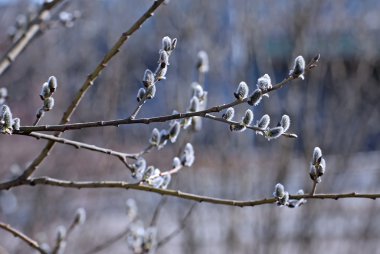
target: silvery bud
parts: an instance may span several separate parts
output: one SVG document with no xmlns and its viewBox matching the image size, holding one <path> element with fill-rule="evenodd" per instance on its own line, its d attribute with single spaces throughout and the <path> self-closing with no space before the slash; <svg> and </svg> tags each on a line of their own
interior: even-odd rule
<svg viewBox="0 0 380 254">
<path fill-rule="evenodd" d="M 273 196 L 276 198 L 283 198 L 285 194 L 285 190 L 283 185 L 281 183 L 277 183 L 275 186 L 275 191 L 273 192 Z"/>
<path fill-rule="evenodd" d="M 170 65 L 169 62 L 169 56 L 167 52 L 168 51 L 162 50 L 160 51 L 160 55 L 158 63 L 161 68 L 163 68 L 169 65 Z"/>
<path fill-rule="evenodd" d="M 149 87 L 153 85 L 154 83 L 155 78 L 153 72 L 151 70 L 147 69 L 146 69 L 144 73 L 143 80 L 143 84 L 145 87 Z"/>
<path fill-rule="evenodd" d="M 167 141 L 169 138 L 169 132 L 167 130 L 163 129 L 160 132 L 160 142 L 157 148 L 159 150 L 163 148 L 167 143 Z"/>
<path fill-rule="evenodd" d="M 199 72 L 204 73 L 208 72 L 209 70 L 209 63 L 208 54 L 204 51 L 199 51 L 198 54 L 198 61 L 196 66 Z"/>
<path fill-rule="evenodd" d="M 289 128 L 290 126 L 290 117 L 287 115 L 283 115 L 280 122 L 281 127 L 283 127 L 285 133 Z"/>
<path fill-rule="evenodd" d="M 86 210 L 83 208 L 78 208 L 76 212 L 75 219 L 75 223 L 79 225 L 83 224 L 86 220 Z"/>
<path fill-rule="evenodd" d="M 263 115 L 261 119 L 257 122 L 257 127 L 264 130 L 267 129 L 270 123 L 270 118 L 268 114 L 264 114 L 266 115 Z"/>
<path fill-rule="evenodd" d="M 199 100 L 203 99 L 204 93 L 203 87 L 198 83 L 197 82 L 193 82 L 191 85 L 192 89 L 192 96 L 196 96 Z"/>
<path fill-rule="evenodd" d="M 190 101 L 190 105 L 188 111 L 191 112 L 195 112 L 199 110 L 200 102 L 199 104 L 199 99 L 195 96 L 193 96 Z"/>
<path fill-rule="evenodd" d="M 154 128 L 152 132 L 151 137 L 149 141 L 151 145 L 158 146 L 160 143 L 160 135 L 161 137 L 159 130 L 156 128 Z"/>
<path fill-rule="evenodd" d="M 19 131 L 20 127 L 20 118 L 14 118 L 13 121 L 13 125 L 12 126 L 14 130 Z"/>
<path fill-rule="evenodd" d="M 239 124 L 231 124 L 230 127 L 230 131 L 241 132 L 245 131 L 246 130 L 246 126 Z"/>
<path fill-rule="evenodd" d="M 57 87 L 57 80 L 55 76 L 51 76 L 50 78 L 49 76 L 48 82 L 48 86 L 49 88 L 51 93 L 54 93 L 56 91 Z"/>
<path fill-rule="evenodd" d="M 267 90 L 272 88 L 271 79 L 269 75 L 267 74 L 265 74 L 257 80 L 257 88 L 263 91 L 264 92 L 269 91 Z"/>
<path fill-rule="evenodd" d="M 265 136 L 268 140 L 275 139 L 281 136 L 284 132 L 284 131 L 283 127 L 279 126 L 275 127 L 274 127 L 265 132 Z"/>
<path fill-rule="evenodd" d="M 181 155 L 181 161 L 182 165 L 187 167 L 191 167 L 195 159 L 193 145 L 192 147 L 191 143 L 187 143 Z"/>
<path fill-rule="evenodd" d="M 229 107 L 226 111 L 222 116 L 222 118 L 228 121 L 232 120 L 234 116 L 234 109 L 233 107 Z"/>
<path fill-rule="evenodd" d="M 177 38 L 173 38 L 172 40 L 171 47 L 171 51 L 172 51 L 176 48 L 177 44 Z"/>
<path fill-rule="evenodd" d="M 243 81 L 241 82 L 240 82 L 236 91 L 234 94 L 235 98 L 241 101 L 242 101 L 246 98 L 247 98 L 249 91 L 248 85 Z"/>
<path fill-rule="evenodd" d="M 254 116 L 253 112 L 249 109 L 247 109 L 244 116 L 242 120 L 242 124 L 246 126 L 250 125 L 252 123 Z"/>
<path fill-rule="evenodd" d="M 145 181 L 146 181 L 154 175 L 155 169 L 153 166 L 148 166 L 145 171 L 142 179 Z"/>
<path fill-rule="evenodd" d="M 137 159 L 137 160 L 132 166 L 134 170 L 132 176 L 138 180 L 141 180 L 146 169 L 146 160 L 143 158 L 141 157 Z"/>
<path fill-rule="evenodd" d="M 173 125 L 171 125 L 169 132 L 169 138 L 172 143 L 174 143 L 176 140 L 180 132 L 180 124 L 177 120 Z"/>
<path fill-rule="evenodd" d="M 41 90 L 40 95 L 41 100 L 44 100 L 50 97 L 51 95 L 51 91 L 49 87 L 49 85 L 46 81 L 42 86 Z"/>
<path fill-rule="evenodd" d="M 250 97 L 247 103 L 252 106 L 257 106 L 260 102 L 262 98 L 262 91 L 260 89 L 256 89 Z"/>
<path fill-rule="evenodd" d="M 161 187 L 164 182 L 164 178 L 160 176 L 155 173 L 155 175 L 154 176 L 150 178 L 146 181 L 148 185 L 150 185 L 155 188 L 161 188 Z M 157 168 L 156 170 L 158 170 Z"/>
<path fill-rule="evenodd" d="M 46 111 L 51 111 L 49 110 L 53 109 L 54 105 L 54 98 L 52 97 L 48 97 L 50 98 L 46 98 L 44 101 L 43 110 Z"/>
<path fill-rule="evenodd" d="M 312 164 L 317 164 L 317 162 L 322 156 L 322 152 L 320 148 L 319 147 L 315 147 L 313 151 L 313 157 Z"/>
<path fill-rule="evenodd" d="M 150 86 L 149 86 L 146 91 L 146 98 L 149 99 L 153 99 L 156 93 L 156 86 L 154 85 Z"/>
<path fill-rule="evenodd" d="M 158 81 L 166 79 L 167 67 L 167 65 L 163 66 L 165 67 L 159 66 L 158 67 L 155 73 L 156 77 Z"/>
<path fill-rule="evenodd" d="M 164 38 L 163 36 L 162 43 L 162 50 L 166 51 L 170 51 L 172 46 L 172 39 L 171 41 L 170 37 L 166 36 Z"/>
<path fill-rule="evenodd" d="M 1 88 L 0 89 L 0 104 L 4 104 L 6 100 L 8 97 L 8 93 L 7 88 L 3 87 Z"/>
<path fill-rule="evenodd" d="M 13 119 L 12 114 L 9 107 L 6 105 L 2 105 L 1 110 L 0 120 L 1 120 L 0 124 L 2 125 L 1 128 L 1 132 L 11 134 L 13 129 L 12 124 L 13 126 Z"/>
<path fill-rule="evenodd" d="M 295 58 L 292 68 L 288 74 L 294 78 L 301 78 L 302 80 L 304 79 L 305 65 L 305 61 L 303 57 L 301 56 L 299 56 Z"/>
<path fill-rule="evenodd" d="M 146 93 L 146 90 L 144 88 L 140 88 L 138 91 L 137 96 L 137 100 L 139 103 L 142 99 L 143 100 L 144 97 Z"/>
<path fill-rule="evenodd" d="M 178 157 L 174 157 L 173 160 L 172 164 L 172 168 L 177 168 L 181 166 L 183 165 L 181 165 L 181 161 Z"/>
</svg>

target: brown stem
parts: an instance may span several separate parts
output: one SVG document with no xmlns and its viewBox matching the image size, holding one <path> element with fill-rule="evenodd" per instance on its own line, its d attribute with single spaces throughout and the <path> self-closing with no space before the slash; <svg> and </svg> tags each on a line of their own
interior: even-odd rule
<svg viewBox="0 0 380 254">
<path fill-rule="evenodd" d="M 21 37 L 16 41 L 0 60 L 0 77 L 4 73 L 20 54 L 38 34 L 41 30 L 41 23 L 45 21 L 49 16 L 51 10 L 61 2 L 64 0 L 54 0 L 48 3 L 44 3 L 39 11 L 38 15 L 30 22 L 28 27 Z"/>
<path fill-rule="evenodd" d="M 0 222 L 0 228 L 5 229 L 3 230 L 7 231 L 12 234 L 16 237 L 19 238 L 26 243 L 31 247 L 36 250 L 42 254 L 47 254 L 40 246 L 37 241 L 34 240 L 29 237 L 21 232 L 13 228 L 8 224 L 7 224 Z"/>
</svg>

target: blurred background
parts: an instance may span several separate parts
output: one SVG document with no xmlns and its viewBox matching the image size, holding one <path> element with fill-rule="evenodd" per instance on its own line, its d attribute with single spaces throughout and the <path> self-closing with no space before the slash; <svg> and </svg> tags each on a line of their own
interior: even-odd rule
<svg viewBox="0 0 380 254">
<path fill-rule="evenodd" d="M 302 54 L 307 62 L 317 54 L 321 54 L 319 66 L 307 74 L 305 80 L 293 81 L 254 108 L 255 120 L 266 114 L 270 115 L 274 126 L 284 113 L 292 119 L 290 130 L 298 135 L 297 139 L 280 138 L 269 142 L 253 132 L 231 133 L 227 125 L 204 118 L 202 131 L 182 131 L 177 142 L 145 156 L 148 163 L 162 169 L 170 169 L 172 159 L 186 143 L 191 141 L 195 150 L 196 161 L 192 167 L 184 169 L 174 176 L 169 188 L 202 195 L 239 200 L 259 199 L 271 196 L 276 183 L 281 182 L 290 193 L 296 193 L 298 189 L 311 190 L 312 183 L 307 173 L 314 146 L 321 147 L 327 162 L 327 170 L 322 183 L 318 185 L 317 192 L 330 193 L 357 192 L 371 193 L 380 191 L 380 49 L 378 41 L 380 36 L 380 0 L 361 1 L 353 0 L 330 1 L 296 0 L 285 1 L 265 0 L 223 0 L 217 1 L 173 0 L 164 6 L 132 37 L 108 66 L 86 95 L 70 122 L 106 120 L 128 117 L 136 106 L 136 97 L 145 68 L 155 69 L 162 36 L 178 37 L 177 48 L 171 56 L 167 79 L 158 84 L 156 97 L 145 104 L 140 114 L 145 117 L 170 114 L 174 109 L 185 112 L 191 97 L 191 83 L 198 80 L 197 55 L 201 49 L 208 53 L 210 70 L 205 76 L 203 87 L 208 91 L 208 107 L 234 101 L 233 93 L 240 81 L 247 81 L 252 92 L 258 78 L 267 72 L 274 83 L 280 82 L 287 74 L 294 58 Z M 157 253 L 378 253 L 378 243 L 380 236 L 380 202 L 371 200 L 348 199 L 344 200 L 311 200 L 301 208 L 293 209 L 271 205 L 241 208 L 200 203 L 196 206 L 184 230 L 170 242 L 158 249 Z M 39 94 L 41 85 L 53 74 L 58 78 L 59 86 L 55 95 L 56 105 L 53 111 L 46 114 L 40 124 L 58 123 L 65 109 L 88 75 L 123 32 L 151 5 L 152 1 L 83 0 L 67 1 L 66 12 L 80 11 L 81 17 L 69 28 L 58 25 L 47 30 L 33 41 L 1 77 L 0 86 L 8 88 L 9 98 L 7 102 L 15 116 L 21 117 L 21 125 L 31 125 L 41 104 Z M 9 223 L 40 242 L 54 244 L 57 226 L 71 223 L 78 206 L 87 209 L 87 222 L 70 237 L 66 253 L 86 253 L 92 247 L 122 232 L 128 224 L 125 203 L 128 198 L 135 198 L 143 223 L 149 225 L 154 210 L 162 197 L 156 194 L 127 190 L 75 190 L 39 186 L 16 188 L 0 194 L 0 220 Z M 129 172 L 118 159 L 107 156 L 58 144 L 35 174 L 73 180 L 131 180 Z M 124 152 L 137 152 L 146 148 L 152 128 L 166 128 L 168 123 L 97 128 L 65 132 L 64 137 Z M 46 142 L 28 137 L 0 135 L 0 180 L 5 181 L 35 158 Z M 39 6 L 35 1 L 0 1 L 0 51 L 2 56 L 12 44 L 9 35 L 20 15 L 34 12 Z M 193 202 L 169 197 L 160 214 L 157 227 L 159 240 L 177 228 Z M 30 247 L 5 231 L 0 231 L 0 245 L 10 253 L 31 253 Z M 109 248 L 100 253 L 131 253 L 124 237 Z M 242 105 L 236 108 L 238 117 L 250 106 Z M 52 20 L 60 14 L 54 13 Z"/>
</svg>

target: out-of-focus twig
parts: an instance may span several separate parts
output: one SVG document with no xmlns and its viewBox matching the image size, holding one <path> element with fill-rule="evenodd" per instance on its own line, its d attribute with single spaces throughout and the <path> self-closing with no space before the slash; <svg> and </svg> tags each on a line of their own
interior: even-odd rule
<svg viewBox="0 0 380 254">
<path fill-rule="evenodd" d="M 157 205 L 153 214 L 150 225 L 152 228 L 152 226 L 156 226 L 158 220 L 159 214 L 162 208 L 165 204 L 167 200 L 167 198 L 166 197 L 162 197 L 160 201 Z"/>
<path fill-rule="evenodd" d="M 114 244 L 118 241 L 122 239 L 128 232 L 130 229 L 128 226 L 126 229 L 114 236 L 106 240 L 102 243 L 94 247 L 90 250 L 84 253 L 87 254 L 92 254 L 97 253 L 106 249 Z"/>
<path fill-rule="evenodd" d="M 157 249 L 161 247 L 167 243 L 175 237 L 186 227 L 188 219 L 189 219 L 191 215 L 197 204 L 198 203 L 194 203 L 190 208 L 184 217 L 181 221 L 179 227 L 167 236 L 165 237 L 157 243 Z"/>
<path fill-rule="evenodd" d="M 41 22 L 44 22 L 49 16 L 51 10 L 61 2 L 64 0 L 55 0 L 44 3 L 39 11 L 37 16 L 31 21 L 30 21 L 29 25 L 26 30 L 22 35 L 11 47 L 0 60 L 0 77 L 4 73 L 7 68 L 11 65 L 20 54 L 35 37 L 41 30 Z"/>
<path fill-rule="evenodd" d="M 34 240 L 29 237 L 23 233 L 13 228 L 8 224 L 6 224 L 2 222 L 0 222 L 0 228 L 1 228 L 8 232 L 12 234 L 16 237 L 20 239 L 26 243 L 31 247 L 36 250 L 42 254 L 47 254 L 40 246 L 37 241 Z"/>
</svg>

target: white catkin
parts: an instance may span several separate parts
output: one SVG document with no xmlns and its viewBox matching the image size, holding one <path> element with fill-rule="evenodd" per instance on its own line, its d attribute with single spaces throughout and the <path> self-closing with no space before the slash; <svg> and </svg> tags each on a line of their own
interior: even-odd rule
<svg viewBox="0 0 380 254">
<path fill-rule="evenodd" d="M 241 82 L 240 82 L 236 91 L 234 94 L 235 98 L 241 101 L 242 101 L 246 98 L 247 98 L 249 91 L 248 85 L 243 81 Z"/>
<path fill-rule="evenodd" d="M 242 119 L 242 123 L 244 126 L 248 126 L 252 123 L 254 116 L 253 112 L 249 109 L 247 109 L 245 113 L 243 118 Z"/>
<path fill-rule="evenodd" d="M 222 118 L 229 121 L 233 119 L 234 115 L 234 108 L 231 107 L 230 106 L 222 116 Z"/>
<path fill-rule="evenodd" d="M 149 87 L 153 85 L 154 83 L 154 79 L 155 79 L 154 75 L 152 71 L 148 69 L 146 69 L 144 73 L 143 80 L 144 81 L 142 81 L 145 87 Z"/>
<path fill-rule="evenodd" d="M 301 78 L 302 80 L 304 79 L 305 65 L 305 61 L 303 57 L 301 56 L 299 56 L 295 58 L 292 68 L 289 72 L 289 75 L 295 78 Z"/>
<path fill-rule="evenodd" d="M 267 74 L 265 74 L 257 80 L 257 88 L 263 91 L 267 91 L 267 90 L 272 88 L 272 85 L 270 76 Z"/>
<path fill-rule="evenodd" d="M 155 127 L 152 131 L 151 137 L 149 141 L 151 145 L 158 146 L 160 142 L 160 133 L 158 129 L 156 128 Z"/>
<path fill-rule="evenodd" d="M 57 80 L 55 76 L 51 76 L 50 78 L 49 76 L 48 82 L 48 86 L 49 88 L 51 93 L 54 93 L 57 88 L 58 84 L 57 85 Z"/>
<path fill-rule="evenodd" d="M 268 114 L 264 114 L 266 115 L 263 115 L 259 121 L 257 123 L 257 127 L 261 129 L 267 129 L 270 123 L 270 116 Z"/>
<path fill-rule="evenodd" d="M 291 121 L 290 122 L 290 117 L 287 115 L 283 115 L 280 122 L 280 124 L 283 128 L 285 133 L 288 129 L 289 129 Z"/>
<path fill-rule="evenodd" d="M 321 157 L 322 157 L 322 152 L 320 148 L 319 147 L 315 147 L 313 151 L 313 155 L 312 164 L 316 164 L 318 159 Z"/>
<path fill-rule="evenodd" d="M 285 192 L 284 186 L 280 183 L 277 183 L 275 186 L 275 191 L 273 192 L 273 196 L 277 198 L 282 198 L 284 196 Z"/>
</svg>

